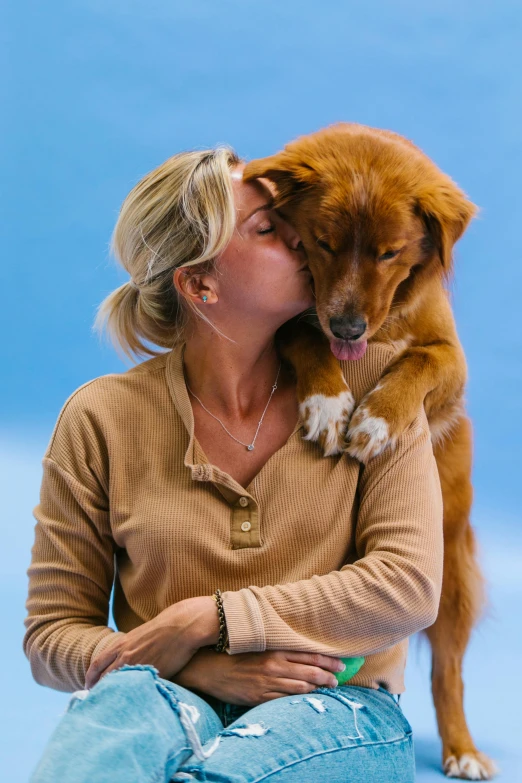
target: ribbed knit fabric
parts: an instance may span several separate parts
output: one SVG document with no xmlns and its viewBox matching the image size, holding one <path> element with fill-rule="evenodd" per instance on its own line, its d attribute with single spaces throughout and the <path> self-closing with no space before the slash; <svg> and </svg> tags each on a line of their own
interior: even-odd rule
<svg viewBox="0 0 522 783">
<path fill-rule="evenodd" d="M 31 558 L 23 647 L 37 683 L 62 691 L 82 690 L 91 658 L 115 637 L 108 623 L 110 592 L 114 582 L 113 616 L 120 635 L 126 633 L 180 600 L 221 590 L 229 637 L 228 654 L 276 649 L 320 652 L 339 657 L 366 656 L 365 664 L 349 683 L 402 693 L 409 636 L 435 622 L 442 585 L 443 552 L 442 495 L 424 407 L 396 445 L 364 465 L 345 454 L 325 458 L 319 445 L 304 440 L 301 420 L 286 443 L 268 460 L 249 486 L 243 487 L 228 474 L 208 462 L 194 434 L 194 419 L 183 373 L 183 344 L 170 351 L 123 372 L 105 375 L 81 385 L 64 403 L 42 461 L 43 473 Z M 363 359 L 340 364 L 357 403 L 374 386 L 394 354 L 390 346 L 371 342 Z"/>
</svg>

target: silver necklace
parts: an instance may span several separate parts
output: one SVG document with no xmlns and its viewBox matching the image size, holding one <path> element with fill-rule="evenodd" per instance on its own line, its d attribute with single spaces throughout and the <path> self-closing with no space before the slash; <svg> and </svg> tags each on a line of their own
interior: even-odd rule
<svg viewBox="0 0 522 783">
<path fill-rule="evenodd" d="M 203 408 L 215 419 L 220 423 L 222 427 L 227 433 L 231 437 L 237 442 L 246 447 L 248 451 L 252 451 L 262 422 L 267 409 L 273 395 L 277 388 L 277 383 L 281 367 L 281 360 L 280 362 L 278 372 L 269 398 L 259 422 L 253 440 L 251 444 L 244 443 L 233 436 L 220 419 L 210 412 L 198 397 L 191 390 L 187 382 L 186 385 L 188 390 L 198 401 Z"/>
</svg>

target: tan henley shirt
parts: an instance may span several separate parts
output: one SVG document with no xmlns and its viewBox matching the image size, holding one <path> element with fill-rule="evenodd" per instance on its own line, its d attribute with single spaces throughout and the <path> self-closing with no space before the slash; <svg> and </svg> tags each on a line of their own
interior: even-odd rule
<svg viewBox="0 0 522 783">
<path fill-rule="evenodd" d="M 116 633 L 107 626 L 111 591 L 114 582 L 113 618 L 120 635 L 151 619 L 168 606 L 183 599 L 222 590 L 229 637 L 228 654 L 276 649 L 319 652 L 338 657 L 366 656 L 365 663 L 349 684 L 403 692 L 408 637 L 436 621 L 442 585 L 443 551 L 442 495 L 424 407 L 393 449 L 387 449 L 365 466 L 346 454 L 324 457 L 320 446 L 303 439 L 302 421 L 246 488 L 208 461 L 194 435 L 194 420 L 183 372 L 183 343 L 122 373 L 107 374 L 81 385 L 64 403 L 42 461 L 43 471 L 30 567 L 23 647 L 36 683 L 66 692 L 84 688 L 85 675 L 91 660 Z M 382 343 L 370 343 L 362 360 L 340 363 L 356 402 L 374 387 L 395 352 Z"/>
</svg>

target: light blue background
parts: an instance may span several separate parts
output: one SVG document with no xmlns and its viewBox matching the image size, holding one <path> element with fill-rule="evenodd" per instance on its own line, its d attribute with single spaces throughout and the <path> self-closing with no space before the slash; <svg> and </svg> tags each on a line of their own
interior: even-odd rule
<svg viewBox="0 0 522 783">
<path fill-rule="evenodd" d="M 4 367 L 0 406 L 2 499 L 1 593 L 4 622 L 1 735 L 10 783 L 26 781 L 69 697 L 34 684 L 21 646 L 28 568 L 43 454 L 60 408 L 74 389 L 96 376 L 127 369 L 109 344 L 100 343 L 91 329 L 96 307 L 107 294 L 128 277 L 108 256 L 108 242 L 122 201 L 135 182 L 177 151 L 228 142 L 246 159 L 272 153 L 293 138 L 341 119 L 398 131 L 415 142 L 463 188 L 482 211 L 457 246 L 453 302 L 457 325 L 469 364 L 468 409 L 475 427 L 474 516 L 483 567 L 490 584 L 490 609 L 475 632 L 465 660 L 466 712 L 477 746 L 500 761 L 504 780 L 522 780 L 520 745 L 520 626 L 522 530 L 520 509 L 521 361 L 520 303 L 522 270 L 519 228 L 521 209 L 521 59 L 522 5 L 514 1 L 363 2 L 292 0 L 258 3 L 234 0 L 195 2 L 78 0 L 66 3 L 2 3 L 3 179 L 4 256 L 1 264 Z M 419 781 L 441 780 L 440 751 L 429 687 L 430 662 L 427 647 L 418 648 L 414 637 L 407 672 L 407 692 L 400 701 L 415 731 Z"/>
</svg>

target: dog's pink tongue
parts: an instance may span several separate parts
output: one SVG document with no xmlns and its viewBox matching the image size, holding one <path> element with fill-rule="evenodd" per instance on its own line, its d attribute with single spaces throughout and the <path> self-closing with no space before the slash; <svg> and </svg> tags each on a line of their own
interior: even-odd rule
<svg viewBox="0 0 522 783">
<path fill-rule="evenodd" d="M 330 342 L 331 351 L 338 360 L 356 360 L 361 358 L 365 354 L 367 347 L 367 341 L 363 341 L 359 343 L 354 343 L 347 340 L 335 339 Z"/>
</svg>

